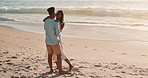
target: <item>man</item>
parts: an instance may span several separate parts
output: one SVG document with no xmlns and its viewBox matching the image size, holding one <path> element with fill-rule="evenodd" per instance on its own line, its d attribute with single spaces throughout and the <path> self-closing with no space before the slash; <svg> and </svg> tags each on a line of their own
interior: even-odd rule
<svg viewBox="0 0 148 78">
<path fill-rule="evenodd" d="M 56 21 L 55 23 L 54 17 L 55 19 L 55 8 L 53 7 L 48 8 L 47 10 L 49 14 L 49 18 L 45 20 L 44 25 L 45 32 L 46 38 L 46 40 L 45 41 L 48 53 L 48 61 L 50 69 L 50 72 L 48 73 L 53 73 L 52 62 L 52 56 L 54 52 L 57 56 L 57 67 L 59 71 L 59 74 L 63 74 L 65 72 L 62 70 L 62 66 L 61 53 L 61 49 L 60 48 L 58 36 L 60 35 L 60 31 L 58 27 L 58 23 Z"/>
</svg>

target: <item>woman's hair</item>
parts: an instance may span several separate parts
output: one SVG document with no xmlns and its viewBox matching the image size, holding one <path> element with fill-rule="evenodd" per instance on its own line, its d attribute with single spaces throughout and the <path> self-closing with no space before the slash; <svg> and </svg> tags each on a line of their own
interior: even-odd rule
<svg viewBox="0 0 148 78">
<path fill-rule="evenodd" d="M 59 18 L 60 23 L 63 23 L 64 19 L 64 14 L 62 10 L 60 10 L 56 13 L 60 13 L 62 17 L 61 18 L 60 20 Z"/>
</svg>

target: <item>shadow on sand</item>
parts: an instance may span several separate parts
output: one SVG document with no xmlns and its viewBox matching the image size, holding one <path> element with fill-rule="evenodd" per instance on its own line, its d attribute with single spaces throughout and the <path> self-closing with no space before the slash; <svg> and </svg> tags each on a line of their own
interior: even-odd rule
<svg viewBox="0 0 148 78">
<path fill-rule="evenodd" d="M 60 76 L 62 75 L 56 74 L 55 75 L 48 73 L 50 72 L 44 72 L 46 73 L 38 74 L 40 75 L 34 78 L 48 78 L 46 77 L 51 78 L 55 78 Z"/>
<path fill-rule="evenodd" d="M 52 74 L 48 73 L 50 72 L 44 72 L 46 73 L 38 74 L 40 75 L 34 78 L 55 78 L 60 76 L 73 75 L 71 73 L 61 74 L 56 74 L 58 73 Z"/>
<path fill-rule="evenodd" d="M 68 73 L 62 74 L 57 74 L 59 73 L 55 70 L 56 71 L 52 74 L 51 74 L 48 72 L 42 73 L 40 74 L 36 77 L 34 78 L 56 78 L 61 76 L 64 77 L 71 77 L 75 75 L 75 74 L 80 72 L 79 69 L 74 67 L 71 72 L 65 71 Z M 64 70 L 68 70 L 68 68 L 67 67 L 63 67 Z"/>
</svg>

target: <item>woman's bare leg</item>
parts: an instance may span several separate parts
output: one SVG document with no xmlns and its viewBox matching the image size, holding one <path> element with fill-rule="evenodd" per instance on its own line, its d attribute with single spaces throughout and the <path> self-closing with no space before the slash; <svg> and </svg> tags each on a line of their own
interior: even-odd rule
<svg viewBox="0 0 148 78">
<path fill-rule="evenodd" d="M 69 67 L 69 71 L 71 71 L 73 67 L 73 66 L 68 59 L 66 59 L 64 60 L 68 63 Z"/>
<path fill-rule="evenodd" d="M 57 67 L 59 71 L 59 74 L 64 74 L 67 73 L 62 70 L 62 65 L 61 54 L 60 54 L 58 55 L 57 56 Z"/>
<path fill-rule="evenodd" d="M 57 62 L 58 61 L 55 61 L 56 65 L 58 65 Z M 55 68 L 58 69 L 58 68 L 59 67 Z"/>
</svg>

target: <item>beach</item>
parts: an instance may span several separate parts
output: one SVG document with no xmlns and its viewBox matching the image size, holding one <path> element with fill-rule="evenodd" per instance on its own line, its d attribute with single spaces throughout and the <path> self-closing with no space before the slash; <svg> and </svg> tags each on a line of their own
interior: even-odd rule
<svg viewBox="0 0 148 78">
<path fill-rule="evenodd" d="M 2 0 L 0 3 L 0 78 L 148 78 L 148 6 L 147 8 L 148 0 L 57 0 Z M 58 75 L 55 63 L 53 64 L 54 72 L 53 74 L 49 74 L 49 68 L 47 60 L 47 54 L 45 42 L 45 37 L 44 24 L 43 19 L 49 15 L 47 11 L 48 7 L 55 7 L 55 13 L 61 9 L 64 13 L 64 20 L 65 26 L 61 33 L 63 46 L 65 55 L 67 56 L 74 67 L 71 72 L 63 75 Z M 64 60 L 63 63 L 63 70 L 68 70 L 68 66 Z"/>
<path fill-rule="evenodd" d="M 29 32 L 14 29 L 9 27 L 1 26 L 0 27 L 0 78 L 7 78 L 28 77 L 33 78 L 31 77 L 42 78 L 47 77 L 52 78 L 56 77 L 57 78 L 106 78 L 147 78 L 148 76 L 148 47 L 146 44 L 130 43 L 116 41 L 96 40 L 92 39 L 76 38 L 66 37 L 62 37 L 64 52 L 66 55 L 70 60 L 74 66 L 74 68 L 70 73 L 62 75 L 58 75 L 57 73 L 52 74 L 48 74 L 49 70 L 49 68 L 46 57 L 46 49 L 44 39 L 45 38 L 44 34 L 40 34 Z M 64 70 L 68 70 L 68 66 L 63 60 L 63 68 Z M 54 65 L 53 64 L 55 70 L 56 67 L 54 63 Z"/>
</svg>

